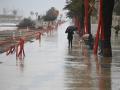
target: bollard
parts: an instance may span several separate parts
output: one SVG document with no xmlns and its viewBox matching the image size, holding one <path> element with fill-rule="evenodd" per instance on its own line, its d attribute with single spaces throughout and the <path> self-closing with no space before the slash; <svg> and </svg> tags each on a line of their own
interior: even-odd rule
<svg viewBox="0 0 120 90">
<path fill-rule="evenodd" d="M 23 58 L 25 57 L 24 46 L 24 39 L 20 38 L 19 42 L 16 49 L 16 57 Z"/>
<path fill-rule="evenodd" d="M 6 55 L 13 54 L 15 51 L 15 45 L 11 45 L 13 46 L 10 46 L 6 52 Z"/>
</svg>

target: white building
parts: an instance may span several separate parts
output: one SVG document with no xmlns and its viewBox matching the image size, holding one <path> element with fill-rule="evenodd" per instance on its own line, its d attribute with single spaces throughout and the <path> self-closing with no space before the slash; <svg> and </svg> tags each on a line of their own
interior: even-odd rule
<svg viewBox="0 0 120 90">
<path fill-rule="evenodd" d="M 12 23 L 17 24 L 22 20 L 22 16 L 9 15 L 0 15 L 0 23 Z"/>
<path fill-rule="evenodd" d="M 17 26 L 18 24 L 22 19 L 22 16 L 8 15 L 0 15 L 0 31 L 7 30 L 16 30 L 17 28 L 16 24 Z"/>
</svg>

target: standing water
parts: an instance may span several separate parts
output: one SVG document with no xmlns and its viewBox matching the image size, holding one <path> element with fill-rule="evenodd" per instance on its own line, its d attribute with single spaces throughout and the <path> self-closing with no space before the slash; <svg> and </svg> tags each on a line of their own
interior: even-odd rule
<svg viewBox="0 0 120 90">
<path fill-rule="evenodd" d="M 67 35 L 65 34 L 65 30 L 69 24 L 70 23 L 66 23 L 60 26 L 59 26 L 58 30 L 53 32 L 50 36 L 50 34 L 44 34 L 42 37 L 41 42 L 40 42 L 36 40 L 32 40 L 35 42 L 27 42 L 25 45 L 25 51 L 26 55 L 24 59 L 25 60 L 16 60 L 15 55 L 12 55 L 6 56 L 6 53 L 0 54 L 0 90 L 120 90 L 120 75 L 120 63 L 119 59 L 120 51 L 120 41 L 118 36 L 118 38 L 114 38 L 114 34 L 113 33 L 112 41 L 113 57 L 111 58 L 105 58 L 98 56 L 94 56 L 92 50 L 89 50 L 87 46 L 83 43 L 79 41 L 79 38 L 77 34 L 74 34 L 73 46 L 72 50 L 68 48 Z"/>
</svg>

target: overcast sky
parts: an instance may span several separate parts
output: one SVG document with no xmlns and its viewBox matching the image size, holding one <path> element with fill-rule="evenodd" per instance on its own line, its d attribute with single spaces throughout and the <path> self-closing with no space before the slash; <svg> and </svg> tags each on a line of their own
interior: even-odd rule
<svg viewBox="0 0 120 90">
<path fill-rule="evenodd" d="M 49 7 L 54 7 L 61 11 L 62 11 L 62 7 L 63 8 L 65 4 L 65 0 L 0 0 L 0 13 L 2 13 L 2 8 L 7 8 L 9 10 L 15 9 L 19 9 L 23 14 L 24 15 L 29 15 L 30 11 L 39 12 L 39 14 L 43 14 L 44 13 L 49 9 L 51 8 Z"/>
</svg>

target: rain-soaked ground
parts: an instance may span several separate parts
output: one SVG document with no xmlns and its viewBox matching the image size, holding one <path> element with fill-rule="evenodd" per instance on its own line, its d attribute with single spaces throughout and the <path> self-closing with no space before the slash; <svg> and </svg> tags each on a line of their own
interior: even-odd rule
<svg viewBox="0 0 120 90">
<path fill-rule="evenodd" d="M 65 29 L 68 25 L 68 23 L 65 23 L 58 28 L 58 31 L 55 31 L 52 35 L 48 35 L 44 34 L 40 43 L 39 42 L 38 40 L 34 40 L 32 43 L 28 42 L 25 45 L 25 51 L 26 57 L 22 60 L 16 60 L 15 55 L 6 56 L 6 53 L 0 54 L 0 90 L 120 90 L 120 59 L 119 61 L 120 55 L 120 37 L 118 38 L 112 38 L 113 57 L 111 58 L 106 58 L 94 56 L 91 50 L 88 50 L 88 47 L 84 45 L 85 44 L 79 42 L 79 39 L 77 35 L 75 35 L 73 43 L 73 47 L 72 49 L 68 49 L 67 36 L 65 33 Z"/>
</svg>

